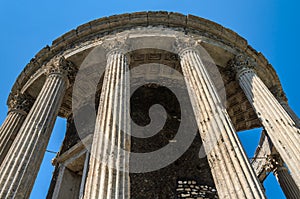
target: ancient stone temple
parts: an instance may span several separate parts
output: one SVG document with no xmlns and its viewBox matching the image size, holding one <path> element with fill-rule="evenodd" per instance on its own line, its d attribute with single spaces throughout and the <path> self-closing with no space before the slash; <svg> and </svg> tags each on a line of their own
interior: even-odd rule
<svg viewBox="0 0 300 199">
<path fill-rule="evenodd" d="M 140 12 L 107 17 L 95 20 L 80 26 L 57 39 L 37 53 L 19 76 L 8 98 L 9 111 L 0 131 L 0 199 L 16 198 L 20 199 L 29 198 L 33 186 L 57 117 L 61 117 L 67 119 L 67 128 L 61 149 L 52 163 L 55 167 L 47 198 L 52 199 L 107 199 L 112 198 L 119 199 L 212 198 L 266 198 L 262 184 L 268 173 L 273 172 L 287 198 L 300 198 L 300 120 L 290 108 L 275 71 L 263 55 L 248 45 L 247 41 L 231 30 L 208 20 L 191 15 L 163 12 Z M 260 127 L 264 129 L 254 158 L 250 163 L 236 134 L 237 132 Z"/>
</svg>

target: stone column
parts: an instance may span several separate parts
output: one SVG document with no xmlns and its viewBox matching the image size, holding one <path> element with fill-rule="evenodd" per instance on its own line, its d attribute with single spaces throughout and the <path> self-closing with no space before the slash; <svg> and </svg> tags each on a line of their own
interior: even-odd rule
<svg viewBox="0 0 300 199">
<path fill-rule="evenodd" d="M 287 102 L 283 100 L 281 100 L 280 103 L 281 105 L 284 109 L 289 115 L 293 120 L 295 123 L 297 128 L 300 128 L 300 120 L 299 118 L 293 110 L 292 110 Z"/>
<path fill-rule="evenodd" d="M 272 171 L 281 187 L 287 199 L 296 199 L 300 198 L 300 191 L 295 182 L 289 173 L 288 169 L 285 166 L 280 156 L 278 154 L 276 155 L 270 155 L 272 156 L 268 157 L 268 161 L 269 163 L 266 169 L 269 171 Z"/>
<path fill-rule="evenodd" d="M 26 117 L 26 116 L 30 109 L 32 105 L 32 99 L 28 96 L 26 96 L 20 93 L 17 93 L 9 102 L 9 111 L 5 120 L 0 129 L 0 166 L 3 161 L 14 140 Z"/>
<path fill-rule="evenodd" d="M 8 199 L 15 198 L 29 198 L 33 185 L 37 175 L 53 128 L 67 85 L 67 81 L 66 70 L 70 69 L 70 65 L 64 59 L 60 59 L 49 62 L 49 68 L 46 80 L 34 104 L 24 122 L 20 130 L 7 155 L 9 158 L 5 159 L 0 168 L 0 198 L 4 198 Z"/>
<path fill-rule="evenodd" d="M 238 55 L 232 62 L 232 66 L 236 73 L 236 77 L 238 80 L 240 85 L 260 120 L 269 136 L 276 149 L 288 167 L 291 172 L 291 174 L 299 188 L 300 186 L 300 155 L 300 149 L 299 145 L 300 141 L 300 130 L 296 126 L 294 122 L 289 115 L 279 103 L 266 86 L 262 81 L 255 73 L 253 69 L 256 63 L 252 60 L 242 55 Z"/>
<path fill-rule="evenodd" d="M 217 190 L 220 198 L 244 198 L 251 199 L 265 198 L 265 197 L 260 184 L 256 176 L 251 167 L 247 157 L 239 141 L 226 109 L 223 107 L 216 90 L 202 61 L 199 53 L 194 42 L 185 39 L 177 41 L 177 47 L 181 60 L 182 69 L 193 107 L 200 133 L 204 146 Z"/>
<path fill-rule="evenodd" d="M 99 105 L 91 153 L 89 170 L 84 197 L 86 199 L 126 199 L 130 198 L 129 165 L 129 158 L 128 153 L 124 153 L 124 150 L 130 151 L 130 137 L 127 135 L 130 131 L 130 127 L 129 102 L 130 98 L 129 87 L 129 70 L 123 46 L 117 42 L 118 46 L 115 46 L 115 43 L 111 43 L 106 46 L 113 49 L 107 54 L 107 64 L 103 82 Z"/>
<path fill-rule="evenodd" d="M 85 186 L 87 178 L 89 168 L 90 154 L 90 150 L 86 152 L 86 155 L 84 165 L 82 177 L 80 188 L 79 199 L 83 199 L 84 197 Z"/>
</svg>

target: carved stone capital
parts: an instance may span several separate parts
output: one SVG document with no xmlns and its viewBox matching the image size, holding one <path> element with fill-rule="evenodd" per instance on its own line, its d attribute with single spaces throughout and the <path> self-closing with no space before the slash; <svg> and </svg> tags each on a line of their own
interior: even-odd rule
<svg viewBox="0 0 300 199">
<path fill-rule="evenodd" d="M 174 51 L 178 53 L 180 57 L 181 56 L 184 55 L 188 50 L 197 51 L 196 46 L 197 48 L 197 41 L 196 41 L 193 39 L 189 37 L 177 37 L 174 46 Z"/>
<path fill-rule="evenodd" d="M 229 63 L 228 63 L 232 70 L 236 73 L 236 77 L 238 78 L 243 72 L 249 71 L 253 71 L 254 68 L 257 67 L 257 64 L 254 59 L 249 57 L 242 54 L 239 54 L 235 56 L 234 59 L 230 60 Z"/>
<path fill-rule="evenodd" d="M 27 114 L 30 110 L 34 102 L 34 100 L 29 96 L 24 94 L 18 93 L 11 98 L 9 102 L 9 111 L 16 111 L 20 112 L 24 114 Z"/>
<path fill-rule="evenodd" d="M 59 74 L 65 77 L 69 80 L 70 80 L 74 79 L 77 72 L 77 68 L 75 67 L 73 63 L 67 60 L 63 57 L 57 57 L 59 58 L 52 59 L 47 65 L 47 75 L 55 74 Z"/>
<path fill-rule="evenodd" d="M 105 41 L 102 45 L 105 49 L 107 52 L 107 56 L 108 56 L 113 53 L 117 51 L 118 52 L 120 52 L 124 54 L 128 52 L 129 50 L 129 46 L 127 42 L 127 37 L 116 37 L 114 38 L 109 40 L 109 39 Z"/>
<path fill-rule="evenodd" d="M 267 157 L 267 161 L 266 170 L 269 172 L 276 172 L 277 169 L 284 167 L 284 163 L 282 159 L 279 154 L 272 154 Z"/>
</svg>

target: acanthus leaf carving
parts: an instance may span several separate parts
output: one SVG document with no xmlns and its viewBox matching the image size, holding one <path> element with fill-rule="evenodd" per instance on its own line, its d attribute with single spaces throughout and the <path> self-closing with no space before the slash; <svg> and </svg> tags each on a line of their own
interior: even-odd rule
<svg viewBox="0 0 300 199">
<path fill-rule="evenodd" d="M 108 55 L 113 52 L 118 51 L 122 51 L 124 54 L 129 51 L 129 46 L 127 42 L 128 35 L 124 36 L 126 37 L 116 37 L 112 39 L 108 39 L 102 44 L 103 48 L 107 51 L 107 55 Z"/>
<path fill-rule="evenodd" d="M 30 110 L 34 102 L 34 100 L 31 96 L 17 92 L 19 93 L 15 94 L 9 102 L 9 107 L 10 111 L 16 110 L 18 111 L 22 111 L 26 113 L 27 114 Z"/>
<path fill-rule="evenodd" d="M 184 54 L 186 51 L 190 49 L 191 50 L 197 51 L 196 48 L 198 44 L 198 42 L 192 38 L 190 37 L 177 37 L 175 42 L 174 44 L 174 48 L 175 52 L 177 52 L 180 56 Z"/>
<path fill-rule="evenodd" d="M 68 78 L 69 82 L 71 80 L 74 80 L 78 70 L 76 66 L 71 62 L 67 60 L 63 57 L 59 57 L 52 59 L 47 65 L 47 75 L 54 74 L 60 74 Z"/>
<path fill-rule="evenodd" d="M 278 167 L 283 167 L 284 165 L 284 163 L 282 159 L 279 154 L 270 154 L 272 155 L 268 155 L 267 160 L 266 170 L 270 172 L 272 171 L 276 171 L 276 169 L 280 168 Z"/>
<path fill-rule="evenodd" d="M 257 65 L 257 64 L 253 58 L 247 56 L 242 54 L 239 54 L 235 56 L 234 59 L 230 60 L 229 63 L 230 67 L 237 73 L 244 69 L 253 69 L 258 66 Z"/>
</svg>

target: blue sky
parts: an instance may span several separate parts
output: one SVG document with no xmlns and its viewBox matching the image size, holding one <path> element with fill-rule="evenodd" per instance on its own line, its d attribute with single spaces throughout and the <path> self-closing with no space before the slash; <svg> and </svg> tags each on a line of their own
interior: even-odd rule
<svg viewBox="0 0 300 199">
<path fill-rule="evenodd" d="M 237 0 L 218 1 L 214 0 L 207 1 L 195 0 L 128 0 L 115 0 L 108 2 L 89 0 L 84 1 L 68 0 L 62 1 L 54 0 L 45 2 L 36 0 L 18 1 L 2 1 L 0 3 L 0 45 L 0 64 L 1 68 L 0 91 L 0 122 L 4 121 L 7 111 L 6 100 L 12 86 L 18 75 L 34 55 L 43 47 L 50 44 L 54 39 L 79 25 L 100 17 L 129 12 L 151 10 L 162 10 L 178 12 L 185 14 L 189 13 L 209 19 L 233 30 L 248 40 L 249 44 L 257 50 L 262 52 L 274 67 L 278 74 L 291 106 L 298 115 L 300 115 L 299 101 L 300 97 L 299 88 L 299 50 L 300 42 L 298 38 L 300 31 L 299 5 L 298 1 L 260 0 L 243 1 Z M 43 162 L 42 169 L 31 197 L 33 199 L 45 198 L 52 170 L 50 161 L 55 155 L 47 153 Z M 259 133 L 251 132 L 239 133 L 248 154 L 252 156 L 259 137 Z M 48 149 L 57 151 L 64 134 L 64 120 L 59 119 L 50 142 Z M 268 198 L 284 198 L 271 174 L 266 184 Z"/>
</svg>

